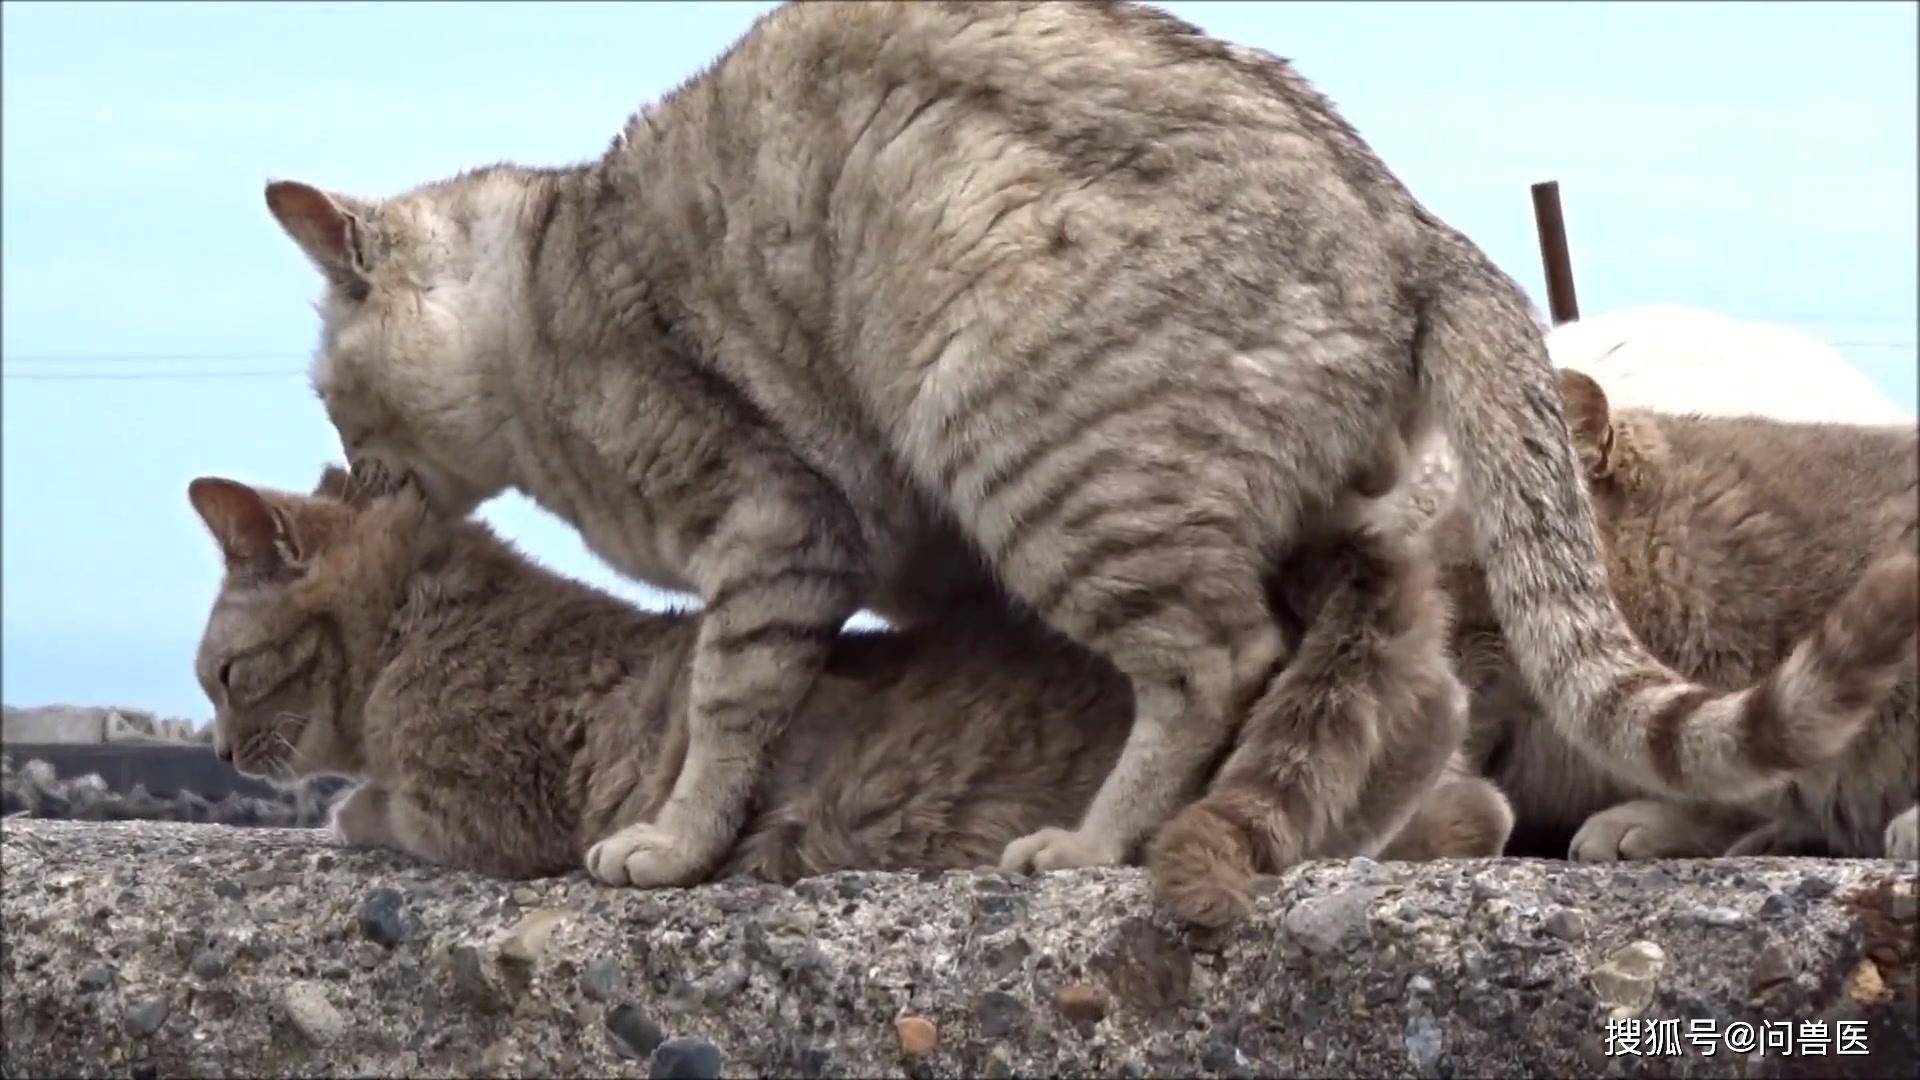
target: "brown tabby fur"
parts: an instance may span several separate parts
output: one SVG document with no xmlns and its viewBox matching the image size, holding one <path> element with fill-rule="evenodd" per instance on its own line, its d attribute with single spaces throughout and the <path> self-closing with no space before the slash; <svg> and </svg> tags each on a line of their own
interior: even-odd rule
<svg viewBox="0 0 1920 1080">
<path fill-rule="evenodd" d="M 1498 855 L 1513 823 L 1506 800 L 1492 784 L 1471 774 L 1457 750 L 1466 732 L 1468 699 L 1445 654 L 1449 617 L 1429 558 L 1414 545 L 1396 546 L 1373 533 L 1354 540 L 1304 551 L 1280 575 L 1291 589 L 1308 590 L 1325 575 L 1340 585 L 1294 599 L 1288 610 L 1305 613 L 1311 627 L 1278 684 L 1281 703 L 1268 727 L 1244 731 L 1204 797 L 1173 818 L 1149 847 L 1148 863 L 1163 901 L 1187 921 L 1220 925 L 1248 911 L 1252 875 L 1276 872 L 1305 858 L 1362 854 L 1401 859 Z M 1339 760 L 1306 761 L 1308 754 Z"/>
<path fill-rule="evenodd" d="M 1684 801 L 1645 786 L 1637 772 L 1581 752 L 1543 722 L 1508 654 L 1459 510 L 1434 524 L 1433 539 L 1458 616 L 1453 647 L 1474 697 L 1468 753 L 1510 797 L 1520 823 L 1515 843 L 1531 852 L 1568 842 L 1575 858 L 1602 859 L 1806 850 L 1853 856 L 1912 854 L 1913 808 L 1920 797 L 1920 722 L 1916 722 L 1916 623 L 1920 623 L 1920 565 L 1915 556 L 1920 437 L 1914 429 L 1672 415 L 1646 410 L 1610 410 L 1601 387 L 1580 372 L 1559 376 L 1602 536 L 1611 583 L 1630 624 L 1656 657 L 1709 687 L 1757 685 L 1764 715 L 1810 695 L 1873 717 L 1841 758 L 1789 772 L 1786 785 L 1756 794 L 1733 785 L 1720 800 Z M 1761 755 L 1761 764 L 1786 763 L 1782 747 L 1762 739 L 1723 752 Z"/>
<path fill-rule="evenodd" d="M 1265 579 L 1297 547 L 1356 524 L 1354 499 L 1392 486 L 1399 464 L 1437 425 L 1457 452 L 1491 596 L 1528 686 L 1566 736 L 1677 790 L 1755 788 L 1838 751 L 1865 718 L 1818 688 L 1765 716 L 1750 692 L 1710 693 L 1654 661 L 1627 630 L 1612 599 L 1538 322 L 1522 290 L 1469 241 L 1422 207 L 1326 100 L 1280 57 L 1227 43 L 1142 4 L 1005 2 L 792 3 L 773 11 L 700 75 L 635 116 L 600 158 L 572 169 L 485 168 L 373 202 L 284 181 L 266 187 L 268 208 L 328 278 L 314 380 L 352 461 L 384 460 L 416 472 L 439 508 L 460 513 L 511 487 L 555 512 L 627 575 L 700 594 L 707 606 L 693 655 L 687 763 L 659 811 L 588 853 L 602 881 L 651 885 L 697 880 L 735 842 L 769 747 L 823 668 L 843 621 L 863 604 L 901 626 L 946 618 L 956 598 L 1019 606 L 1114 663 L 1129 679 L 1137 712 L 1124 751 L 1079 822 L 1017 838 L 1002 864 L 1037 869 L 1123 862 L 1191 797 L 1238 730 L 1284 722 L 1285 692 L 1268 693 L 1289 652 L 1267 610 Z M 1329 816 L 1307 793 L 1357 791 L 1366 740 L 1314 727 L 1284 806 L 1294 838 L 1276 850 L 1308 850 Z M 1734 779 L 1719 748 L 1753 738 L 1770 750 Z"/>
<path fill-rule="evenodd" d="M 393 846 L 429 860 L 501 876 L 549 875 L 572 869 L 592 844 L 658 809 L 685 764 L 689 673 L 700 617 L 645 612 L 529 563 L 477 522 L 440 520 L 413 488 L 363 473 L 359 488 L 331 469 L 314 497 L 260 491 L 223 479 L 196 480 L 190 497 L 227 553 L 228 573 L 204 637 L 196 670 L 216 707 L 216 749 L 247 772 L 286 778 L 325 771 L 366 780 L 337 811 L 334 828 L 347 843 Z M 719 870 L 786 880 L 830 870 L 970 867 L 992 862 L 1011 838 L 1079 815 L 1121 750 L 1131 709 L 1127 682 L 1103 660 L 1032 623 L 980 609 L 928 630 L 842 636 L 755 789 L 748 829 Z M 1291 605 L 1325 608 L 1306 633 L 1289 722 L 1317 724 L 1316 697 L 1339 682 L 1324 665 L 1380 662 L 1426 669 L 1433 703 L 1390 696 L 1369 710 L 1357 700 L 1398 681 L 1391 670 L 1342 694 L 1408 763 L 1360 798 L 1383 835 L 1400 825 L 1458 740 L 1459 695 L 1413 593 L 1431 593 L 1431 583 L 1394 560 L 1361 552 L 1298 567 L 1301 586 L 1274 600 L 1293 629 L 1306 622 Z M 1327 845 L 1371 852 L 1381 842 L 1350 823 Z M 1364 656 L 1341 644 L 1348 635 L 1370 643 Z"/>
</svg>

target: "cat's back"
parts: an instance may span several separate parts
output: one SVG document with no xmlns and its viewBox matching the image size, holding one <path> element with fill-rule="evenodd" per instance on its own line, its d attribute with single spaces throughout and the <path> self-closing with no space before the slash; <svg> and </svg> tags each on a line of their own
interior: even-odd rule
<svg viewBox="0 0 1920 1080">
<path fill-rule="evenodd" d="M 1699 525 L 1702 542 L 1739 542 L 1743 523 L 1756 513 L 1770 513 L 1794 525 L 1793 545 L 1818 539 L 1817 548 L 1780 552 L 1782 566 L 1803 567 L 1825 547 L 1834 553 L 1828 572 L 1850 580 L 1885 545 L 1911 539 L 1919 507 L 1914 498 L 1920 479 L 1920 433 L 1911 426 L 1792 422 L 1753 417 L 1711 417 L 1632 412 L 1625 414 L 1658 426 L 1667 449 L 1655 468 L 1652 496 L 1674 510 L 1674 518 Z"/>
<path fill-rule="evenodd" d="M 1916 433 L 1901 428 L 1788 422 L 1749 417 L 1702 417 L 1623 409 L 1616 417 L 1616 453 L 1623 458 L 1618 477 L 1597 487 L 1595 504 L 1613 589 L 1635 630 L 1662 659 L 1695 677 L 1730 688 L 1759 677 L 1783 660 L 1796 641 L 1814 630 L 1872 563 L 1896 546 L 1914 543 Z"/>
<path fill-rule="evenodd" d="M 828 2 L 787 4 L 765 16 L 710 68 L 662 103 L 658 114 L 699 115 L 711 134 L 789 141 L 799 129 L 821 138 L 852 137 L 855 153 L 835 167 L 846 183 L 867 166 L 924 168 L 929 161 L 952 156 L 988 166 L 996 149 L 1014 171 L 1032 174 L 1036 146 L 1062 171 L 1099 185 L 1187 187 L 1194 172 L 1235 164 L 1259 182 L 1294 174 L 1286 163 L 1317 172 L 1323 184 L 1382 193 L 1403 189 L 1326 99 L 1279 56 L 1221 40 L 1162 10 L 1122 0 L 1000 0 L 996 2 Z M 644 113 L 627 130 L 635 145 L 646 142 L 648 119 Z M 1175 159 L 1191 162 L 1185 177 L 1170 170 Z"/>
<path fill-rule="evenodd" d="M 444 551 L 410 580 L 405 614 L 391 638 L 392 657 L 383 681 L 390 692 L 430 686 L 436 698 L 551 738 L 557 744 L 571 744 L 574 732 L 611 699 L 631 697 L 638 686 L 675 667 L 693 639 L 690 620 L 643 611 L 603 591 L 548 570 L 530 561 L 477 522 L 461 522 L 450 530 Z"/>
</svg>

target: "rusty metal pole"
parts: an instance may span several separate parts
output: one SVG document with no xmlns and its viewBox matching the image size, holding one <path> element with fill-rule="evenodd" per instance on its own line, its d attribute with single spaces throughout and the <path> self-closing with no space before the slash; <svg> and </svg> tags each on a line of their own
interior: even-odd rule
<svg viewBox="0 0 1920 1080">
<path fill-rule="evenodd" d="M 1550 314 L 1555 326 L 1578 320 L 1579 313 L 1557 181 L 1546 181 L 1533 184 L 1531 190 L 1548 293 Z"/>
</svg>

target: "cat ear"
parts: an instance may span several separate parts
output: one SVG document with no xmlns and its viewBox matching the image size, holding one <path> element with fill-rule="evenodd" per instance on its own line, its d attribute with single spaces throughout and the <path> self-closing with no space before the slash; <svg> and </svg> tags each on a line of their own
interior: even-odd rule
<svg viewBox="0 0 1920 1080">
<path fill-rule="evenodd" d="M 316 497 L 351 503 L 353 495 L 353 480 L 351 475 L 346 469 L 330 464 L 325 467 L 321 477 L 313 493 Z"/>
<path fill-rule="evenodd" d="M 357 299 L 363 299 L 371 288 L 363 247 L 365 225 L 349 200 L 330 195 L 306 184 L 290 181 L 274 181 L 266 185 L 265 198 L 269 210 L 287 233 L 331 281 Z"/>
<path fill-rule="evenodd" d="M 394 468 L 375 458 L 363 457 L 351 465 L 351 476 L 357 500 L 362 501 L 405 494 L 424 500 L 424 491 L 416 474 L 409 470 Z"/>
<path fill-rule="evenodd" d="M 1612 472 L 1614 443 L 1612 420 L 1606 395 L 1597 382 L 1584 373 L 1571 369 L 1560 369 L 1557 373 L 1558 385 L 1574 445 L 1589 478 L 1596 479 L 1604 478 Z"/>
<path fill-rule="evenodd" d="M 255 489 L 231 480 L 203 476 L 191 482 L 188 491 L 190 501 L 218 542 L 229 566 L 288 566 L 301 564 L 303 556 L 291 519 L 281 508 L 273 506 Z"/>
</svg>

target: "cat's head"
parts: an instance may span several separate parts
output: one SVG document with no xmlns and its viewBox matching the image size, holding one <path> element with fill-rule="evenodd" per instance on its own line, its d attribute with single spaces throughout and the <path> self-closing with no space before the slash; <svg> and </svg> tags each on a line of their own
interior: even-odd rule
<svg viewBox="0 0 1920 1080">
<path fill-rule="evenodd" d="M 195 663 L 196 676 L 215 708 L 215 752 L 247 774 L 285 781 L 317 772 L 357 772 L 354 725 L 346 714 L 355 681 L 356 650 L 363 647 L 367 582 L 382 571 L 375 563 L 388 547 L 374 531 L 404 527 L 409 518 L 377 503 L 422 502 L 417 490 L 388 481 L 380 492 L 330 466 L 313 497 L 262 489 L 224 478 L 202 477 L 190 483 L 187 496 L 221 550 L 227 572 L 203 633 Z"/>
<path fill-rule="evenodd" d="M 268 210 L 324 276 L 321 343 L 312 368 L 313 383 L 352 463 L 373 459 L 416 475 L 437 509 L 459 517 L 508 486 L 507 467 L 485 375 L 504 363 L 524 256 L 521 237 L 529 187 L 518 170 L 501 168 L 474 173 L 380 201 L 356 199 L 285 180 L 266 185 Z"/>
</svg>

